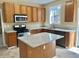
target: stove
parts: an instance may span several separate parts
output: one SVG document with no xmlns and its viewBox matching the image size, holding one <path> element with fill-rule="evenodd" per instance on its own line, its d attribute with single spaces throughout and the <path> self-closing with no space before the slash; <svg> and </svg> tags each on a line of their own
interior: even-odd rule
<svg viewBox="0 0 79 59">
<path fill-rule="evenodd" d="M 23 36 L 25 32 L 30 32 L 28 31 L 30 30 L 26 29 L 26 25 L 24 24 L 20 24 L 22 25 L 15 25 L 13 26 L 13 30 L 17 31 L 17 35 L 18 37 Z"/>
</svg>

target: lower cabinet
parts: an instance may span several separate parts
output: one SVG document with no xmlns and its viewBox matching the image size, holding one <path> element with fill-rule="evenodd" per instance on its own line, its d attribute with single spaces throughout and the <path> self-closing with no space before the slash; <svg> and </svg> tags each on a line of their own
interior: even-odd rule
<svg viewBox="0 0 79 59">
<path fill-rule="evenodd" d="M 34 34 L 44 32 L 52 33 L 53 31 L 54 30 L 44 29 L 35 29 L 30 31 L 32 32 L 30 33 Z"/>
<path fill-rule="evenodd" d="M 71 48 L 76 46 L 76 42 L 75 44 L 76 40 L 76 32 L 67 32 L 55 30 L 42 29 L 34 29 L 36 30 L 31 30 L 31 33 L 34 34 L 38 33 L 45 32 L 56 34 L 64 36 L 64 37 L 58 40 L 56 40 L 56 45 L 61 46 L 65 48 L 68 47 L 66 48 Z"/>
<path fill-rule="evenodd" d="M 8 47 L 15 46 L 17 46 L 17 37 L 16 32 L 5 32 L 5 41 Z"/>
<path fill-rule="evenodd" d="M 65 37 L 62 38 L 58 40 L 56 40 L 56 45 L 61 46 L 65 48 L 66 46 Z M 60 35 L 65 36 L 65 32 L 59 31 L 58 31 L 55 30 L 51 33 Z"/>
<path fill-rule="evenodd" d="M 63 47 L 68 48 L 70 48 L 75 47 L 76 43 L 75 45 L 76 39 L 76 32 L 69 32 L 57 31 L 53 31 L 54 34 L 56 34 L 64 36 L 65 37 L 58 40 L 56 40 L 56 44 Z"/>
<path fill-rule="evenodd" d="M 56 48 L 55 50 L 56 46 L 55 48 L 55 42 L 51 42 L 40 46 L 38 47 L 33 48 L 29 46 L 25 43 L 19 40 L 19 44 L 17 45 L 19 45 L 20 57 L 23 58 L 47 58 L 54 57 L 56 53 Z"/>
</svg>

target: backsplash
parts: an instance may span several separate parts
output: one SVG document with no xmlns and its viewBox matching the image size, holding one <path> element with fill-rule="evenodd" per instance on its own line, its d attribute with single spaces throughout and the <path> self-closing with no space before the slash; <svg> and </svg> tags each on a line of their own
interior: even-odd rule
<svg viewBox="0 0 79 59">
<path fill-rule="evenodd" d="M 12 30 L 13 28 L 14 23 L 4 23 L 4 30 Z"/>
</svg>

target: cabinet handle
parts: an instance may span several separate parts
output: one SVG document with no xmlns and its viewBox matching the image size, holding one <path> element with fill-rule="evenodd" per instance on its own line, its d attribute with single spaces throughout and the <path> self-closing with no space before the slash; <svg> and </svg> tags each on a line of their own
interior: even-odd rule
<svg viewBox="0 0 79 59">
<path fill-rule="evenodd" d="M 47 49 L 46 48 L 45 44 L 43 47 L 43 50 Z"/>
</svg>

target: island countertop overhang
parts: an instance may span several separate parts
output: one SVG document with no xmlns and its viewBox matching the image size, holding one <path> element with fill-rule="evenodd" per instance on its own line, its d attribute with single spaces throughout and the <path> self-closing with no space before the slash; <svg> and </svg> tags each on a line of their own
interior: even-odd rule
<svg viewBox="0 0 79 59">
<path fill-rule="evenodd" d="M 65 37 L 60 35 L 48 33 L 47 32 L 43 32 L 43 33 L 32 34 L 28 33 L 24 33 L 24 36 L 20 37 L 17 38 L 26 44 L 33 48 L 40 46 L 44 44 L 49 43 L 52 41 L 57 41 L 55 40 Z"/>
</svg>

